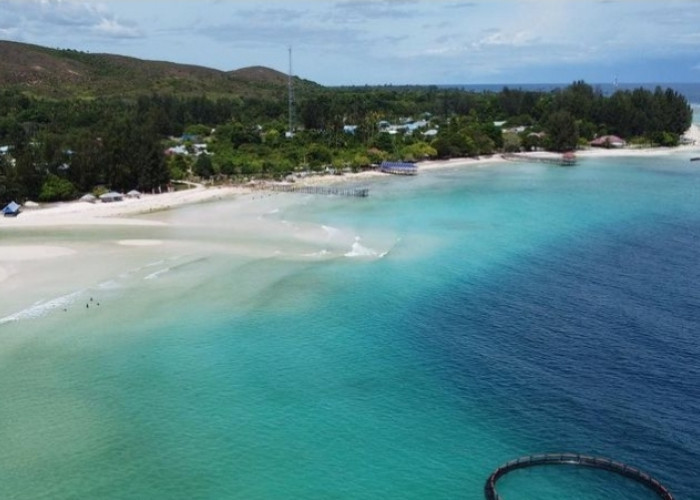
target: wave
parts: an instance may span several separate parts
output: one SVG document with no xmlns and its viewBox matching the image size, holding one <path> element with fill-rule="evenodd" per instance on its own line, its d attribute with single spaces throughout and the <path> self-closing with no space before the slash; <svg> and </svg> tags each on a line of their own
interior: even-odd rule
<svg viewBox="0 0 700 500">
<path fill-rule="evenodd" d="M 97 288 L 105 290 L 122 288 L 118 281 L 114 280 L 109 280 L 98 284 Z M 125 278 L 129 275 L 120 275 L 120 278 Z"/>
<path fill-rule="evenodd" d="M 150 274 L 144 277 L 144 280 L 153 280 L 170 271 L 171 270 L 170 266 L 165 268 L 161 269 Z"/>
<path fill-rule="evenodd" d="M 143 278 L 145 280 L 150 280 L 155 279 L 168 272 L 173 271 L 177 271 L 192 265 L 207 261 L 209 259 L 206 257 L 199 257 L 164 268 L 149 274 Z M 171 260 L 175 261 L 180 259 L 180 257 Z M 162 263 L 165 261 L 161 261 L 161 265 Z"/>
<path fill-rule="evenodd" d="M 364 246 L 359 242 L 361 241 L 360 237 L 356 237 L 354 242 L 350 251 L 344 254 L 345 257 L 354 258 L 382 258 L 388 254 L 388 251 L 383 252 L 379 252 L 373 249 Z"/>
<path fill-rule="evenodd" d="M 331 252 L 325 249 L 322 250 L 318 252 L 314 252 L 306 254 L 303 254 L 304 257 L 325 257 L 331 254 Z"/>
<path fill-rule="evenodd" d="M 165 263 L 166 262 L 162 259 L 145 265 L 143 267 L 145 270 L 145 268 L 156 267 Z M 142 269 L 138 267 L 137 271 Z"/>
<path fill-rule="evenodd" d="M 81 290 L 46 301 L 40 301 L 29 307 L 16 313 L 0 318 L 0 325 L 27 319 L 36 319 L 45 316 L 54 310 L 59 309 L 63 309 L 76 302 L 79 297 L 85 292 Z"/>
</svg>

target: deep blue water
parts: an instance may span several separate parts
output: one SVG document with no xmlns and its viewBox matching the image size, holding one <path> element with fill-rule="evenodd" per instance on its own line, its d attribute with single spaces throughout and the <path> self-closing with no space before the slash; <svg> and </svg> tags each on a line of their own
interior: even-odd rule
<svg viewBox="0 0 700 500">
<path fill-rule="evenodd" d="M 700 435 L 696 417 L 700 412 L 700 402 L 692 396 L 700 383 L 700 369 L 695 361 L 700 353 L 696 335 L 700 328 L 700 264 L 697 259 L 700 236 L 700 220 L 670 220 L 648 221 L 590 234 L 574 246 L 552 247 L 538 255 L 528 255 L 488 282 L 457 283 L 442 295 L 407 315 L 405 327 L 434 357 L 435 364 L 442 367 L 442 376 L 467 402 L 487 405 L 487 412 L 505 428 L 516 431 L 522 444 L 535 451 L 548 452 L 570 450 L 616 457 L 639 465 L 675 485 L 680 498 L 697 498 L 700 482 L 692 471 L 697 470 Z"/>
</svg>

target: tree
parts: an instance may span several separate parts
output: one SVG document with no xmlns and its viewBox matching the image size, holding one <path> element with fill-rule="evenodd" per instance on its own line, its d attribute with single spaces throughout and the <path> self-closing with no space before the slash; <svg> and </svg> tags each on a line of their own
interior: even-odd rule
<svg viewBox="0 0 700 500">
<path fill-rule="evenodd" d="M 62 201 L 73 200 L 76 196 L 77 192 L 74 185 L 70 181 L 61 178 L 53 174 L 49 174 L 43 184 L 38 199 L 43 202 Z"/>
<path fill-rule="evenodd" d="M 193 172 L 198 176 L 202 178 L 208 178 L 214 175 L 214 171 L 212 162 L 209 156 L 205 154 L 200 154 L 194 164 L 193 168 Z"/>
<path fill-rule="evenodd" d="M 578 126 L 574 117 L 569 111 L 558 111 L 551 114 L 547 121 L 547 132 L 549 141 L 549 145 L 552 150 L 561 152 L 574 150 L 578 144 L 579 136 Z"/>
</svg>

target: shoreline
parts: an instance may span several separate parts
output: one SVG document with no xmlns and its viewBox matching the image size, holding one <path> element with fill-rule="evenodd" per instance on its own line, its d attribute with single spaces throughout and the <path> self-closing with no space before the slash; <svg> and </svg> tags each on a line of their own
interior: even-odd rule
<svg viewBox="0 0 700 500">
<path fill-rule="evenodd" d="M 241 196 L 253 196 L 260 192 L 272 193 L 265 186 L 273 183 L 263 181 L 256 185 L 239 185 L 205 186 L 199 184 L 187 190 L 156 194 L 143 194 L 140 198 L 108 203 L 92 203 L 76 201 L 52 204 L 45 207 L 27 208 L 16 218 L 0 218 L 0 231 L 34 227 L 61 226 L 108 225 L 138 226 L 166 224 L 158 221 L 142 219 L 137 217 L 183 206 Z M 700 152 L 700 126 L 694 123 L 683 136 L 695 143 L 676 147 L 600 149 L 594 148 L 575 151 L 576 156 L 581 159 L 590 158 L 640 157 L 661 156 L 694 152 Z M 385 178 L 390 175 L 374 170 L 355 173 L 345 173 L 341 175 L 323 174 L 311 174 L 295 179 L 296 186 L 320 186 L 354 184 Z M 430 160 L 417 162 L 418 168 L 425 171 L 453 168 L 479 168 L 510 162 L 497 154 L 478 158 L 459 158 L 444 160 Z M 558 158 L 561 154 L 539 151 L 518 153 L 523 157 L 542 158 Z"/>
<path fill-rule="evenodd" d="M 0 281 L 10 297 L 0 309 L 0 318 L 42 301 L 50 301 L 79 289 L 86 289 L 111 280 L 126 270 L 179 255 L 189 255 L 201 252 L 216 254 L 223 252 L 241 256 L 282 256 L 285 245 L 291 243 L 299 254 L 308 259 L 329 258 L 339 253 L 361 251 L 356 233 L 294 224 L 274 216 L 280 207 L 304 198 L 283 197 L 262 185 L 198 186 L 182 191 L 143 195 L 139 198 L 109 203 L 90 203 L 78 201 L 26 209 L 16 218 L 0 217 L 0 236 L 4 237 L 0 256 Z M 689 155 L 700 152 L 700 128 L 694 126 L 698 136 L 696 144 L 672 148 L 601 150 L 577 151 L 579 158 L 632 157 L 666 156 L 674 154 Z M 377 179 L 394 177 L 376 170 L 342 175 L 310 175 L 296 180 L 298 186 L 369 184 Z M 419 162 L 419 170 L 467 169 L 484 168 L 512 163 L 498 155 L 487 157 Z M 175 208 L 211 202 L 226 200 L 231 204 L 225 208 L 208 207 L 204 218 L 193 212 L 184 218 L 172 217 L 167 212 Z M 223 243 L 214 238 L 210 241 L 200 240 L 199 235 L 209 230 L 219 231 L 232 239 Z M 384 251 L 391 245 L 383 241 L 376 246 L 370 241 L 368 246 Z M 523 154 L 536 158 L 554 154 L 536 152 Z M 266 241 L 252 245 L 254 237 L 263 234 Z"/>
</svg>

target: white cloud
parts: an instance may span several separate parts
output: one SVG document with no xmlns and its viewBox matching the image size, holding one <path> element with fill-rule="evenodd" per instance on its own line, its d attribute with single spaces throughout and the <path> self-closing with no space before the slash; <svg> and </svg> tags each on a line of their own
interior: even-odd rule
<svg viewBox="0 0 700 500">
<path fill-rule="evenodd" d="M 491 33 L 476 41 L 472 42 L 471 47 L 477 49 L 489 47 L 524 47 L 533 45 L 541 38 L 530 32 L 526 31 L 522 31 L 511 33 L 504 32 L 499 30 Z"/>
<path fill-rule="evenodd" d="M 98 25 L 92 27 L 93 33 L 109 37 L 120 38 L 138 38 L 144 36 L 138 28 L 124 25 L 113 19 L 102 18 Z"/>
<path fill-rule="evenodd" d="M 36 38 L 40 40 L 54 38 L 64 39 L 70 37 L 75 39 L 87 35 L 114 38 L 140 36 L 140 32 L 135 26 L 121 22 L 102 5 L 85 1 L 69 0 L 0 0 L 0 7 L 4 12 L 5 30 L 22 33 L 24 39 Z"/>
</svg>

